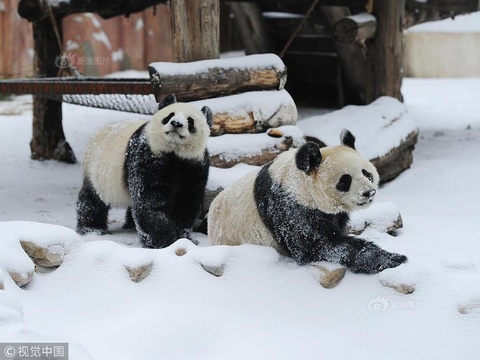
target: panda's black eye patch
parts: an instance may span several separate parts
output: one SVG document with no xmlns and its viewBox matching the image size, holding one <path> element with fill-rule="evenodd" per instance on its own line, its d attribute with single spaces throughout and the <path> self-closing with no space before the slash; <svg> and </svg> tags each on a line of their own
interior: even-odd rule
<svg viewBox="0 0 480 360">
<path fill-rule="evenodd" d="M 336 186 L 337 190 L 343 192 L 347 192 L 351 189 L 350 188 L 352 181 L 352 177 L 348 174 L 343 174 Z"/>
<path fill-rule="evenodd" d="M 193 118 L 189 117 L 188 118 L 188 129 L 190 133 L 195 133 L 197 130 L 196 126 L 195 128 L 195 123 Z"/>
<path fill-rule="evenodd" d="M 175 114 L 173 111 L 172 113 L 171 113 L 166 117 L 162 120 L 162 124 L 165 125 L 168 123 Z"/>
<path fill-rule="evenodd" d="M 364 169 L 362 169 L 362 173 L 369 181 L 373 183 L 373 175 L 369 172 Z"/>
</svg>

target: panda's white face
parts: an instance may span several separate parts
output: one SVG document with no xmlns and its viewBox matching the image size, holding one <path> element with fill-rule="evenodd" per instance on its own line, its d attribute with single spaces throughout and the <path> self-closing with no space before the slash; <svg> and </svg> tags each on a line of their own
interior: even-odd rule
<svg viewBox="0 0 480 360">
<path fill-rule="evenodd" d="M 321 149 L 322 159 L 318 172 L 318 185 L 325 194 L 327 198 L 334 202 L 336 207 L 342 211 L 348 212 L 367 207 L 372 203 L 378 188 L 379 177 L 378 173 L 372 163 L 363 159 L 356 151 L 343 145 L 334 147 Z"/>
<path fill-rule="evenodd" d="M 274 181 L 288 191 L 296 201 L 306 207 L 318 209 L 326 213 L 333 214 L 341 212 L 349 212 L 369 206 L 373 200 L 378 188 L 379 176 L 373 164 L 360 156 L 354 146 L 355 138 L 349 131 L 342 135 L 342 145 L 319 149 L 318 144 L 308 143 L 296 150 L 292 150 L 281 154 L 271 164 L 269 172 Z"/>
<path fill-rule="evenodd" d="M 146 127 L 147 138 L 149 142 L 150 147 L 155 155 L 172 152 L 182 158 L 199 160 L 203 159 L 210 131 L 210 124 L 205 113 L 190 105 L 185 103 L 174 103 L 162 109 L 156 113 Z"/>
</svg>

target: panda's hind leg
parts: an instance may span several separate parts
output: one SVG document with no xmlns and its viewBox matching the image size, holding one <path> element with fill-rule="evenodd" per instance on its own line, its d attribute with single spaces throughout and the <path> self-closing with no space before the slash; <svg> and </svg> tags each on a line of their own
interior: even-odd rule
<svg viewBox="0 0 480 360">
<path fill-rule="evenodd" d="M 102 201 L 96 192 L 91 183 L 88 179 L 84 178 L 83 184 L 78 196 L 77 204 L 77 225 L 76 232 L 82 235 L 91 232 L 95 232 L 101 235 L 109 234 L 108 230 L 108 218 L 109 206 Z"/>
</svg>

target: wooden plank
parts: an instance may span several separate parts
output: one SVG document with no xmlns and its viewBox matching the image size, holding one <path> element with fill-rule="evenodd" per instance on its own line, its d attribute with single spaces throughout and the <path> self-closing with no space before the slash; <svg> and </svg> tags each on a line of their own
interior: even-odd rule
<svg viewBox="0 0 480 360">
<path fill-rule="evenodd" d="M 173 56 L 174 62 L 187 62 L 206 59 L 214 59 L 219 58 L 220 26 L 219 27 L 220 9 L 220 5 L 219 0 L 173 0 L 170 2 L 172 18 Z"/>
</svg>

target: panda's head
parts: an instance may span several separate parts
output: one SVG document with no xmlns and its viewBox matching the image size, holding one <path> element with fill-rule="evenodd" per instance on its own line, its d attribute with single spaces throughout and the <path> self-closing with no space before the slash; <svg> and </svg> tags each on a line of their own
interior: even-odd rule
<svg viewBox="0 0 480 360">
<path fill-rule="evenodd" d="M 378 189 L 379 175 L 374 165 L 361 157 L 355 149 L 355 137 L 346 129 L 341 135 L 341 145 L 337 146 L 321 148 L 316 144 L 311 142 L 307 143 L 298 149 L 295 155 L 295 165 L 302 175 L 298 180 L 297 184 L 301 183 L 301 195 L 305 204 L 310 206 L 314 206 L 328 213 L 349 212 L 369 206 L 373 200 Z"/>
<path fill-rule="evenodd" d="M 170 103 L 162 104 L 166 106 L 161 108 L 146 125 L 147 140 L 153 153 L 158 156 L 164 153 L 174 153 L 181 158 L 197 160 L 202 160 L 206 149 L 213 117 L 210 109 L 206 105 L 200 110 L 189 104 L 175 102 L 175 96 Z"/>
</svg>

